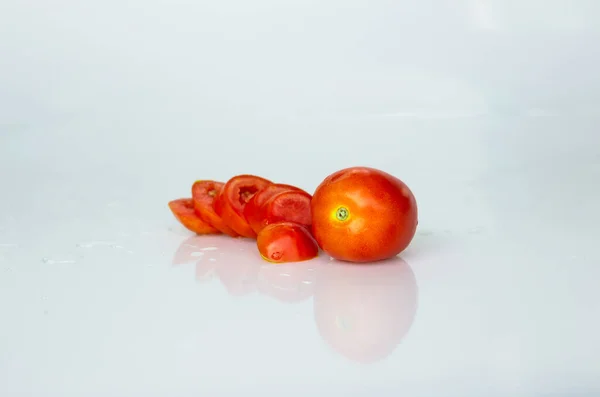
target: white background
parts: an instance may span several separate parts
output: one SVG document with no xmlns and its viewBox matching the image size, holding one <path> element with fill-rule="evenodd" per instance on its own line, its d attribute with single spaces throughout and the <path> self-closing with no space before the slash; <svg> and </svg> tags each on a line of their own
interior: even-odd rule
<svg viewBox="0 0 600 397">
<path fill-rule="evenodd" d="M 0 5 L 0 396 L 221 396 L 266 395 L 489 396 L 600 395 L 599 255 L 600 189 L 600 4 L 595 1 L 490 0 L 358 1 L 159 1 L 1 0 Z M 194 179 L 226 180 L 239 173 L 252 173 L 312 191 L 331 172 L 352 165 L 369 165 L 395 174 L 410 186 L 419 201 L 419 229 L 401 264 L 358 268 L 332 263 L 325 256 L 302 266 L 274 268 L 259 261 L 253 241 L 191 237 L 168 212 L 167 201 L 187 195 Z M 367 358 L 384 345 L 385 354 L 373 361 Z M 338 331 L 322 331 L 331 323 Z"/>
</svg>

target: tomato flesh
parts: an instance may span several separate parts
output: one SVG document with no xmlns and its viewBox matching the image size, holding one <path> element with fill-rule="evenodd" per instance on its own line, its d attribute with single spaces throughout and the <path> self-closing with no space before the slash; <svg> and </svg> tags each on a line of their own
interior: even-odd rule
<svg viewBox="0 0 600 397">
<path fill-rule="evenodd" d="M 178 219 L 181 224 L 189 230 L 198 234 L 220 234 L 220 231 L 204 221 L 196 214 L 194 207 L 194 203 L 192 198 L 181 198 L 169 202 L 168 205 L 174 216 Z"/>
<path fill-rule="evenodd" d="M 223 220 L 227 226 L 243 237 L 256 238 L 257 234 L 252 229 L 244 217 L 244 209 L 247 203 L 256 193 L 272 183 L 272 182 L 262 177 L 251 175 L 239 175 L 230 179 L 224 186 L 221 194 L 214 204 L 214 208 L 216 212 Z"/>
<path fill-rule="evenodd" d="M 275 195 L 264 204 L 263 218 L 259 230 L 270 224 L 281 222 L 293 222 L 304 226 L 310 229 L 312 223 L 311 208 L 311 195 L 303 191 L 286 191 Z"/>
<path fill-rule="evenodd" d="M 253 196 L 244 208 L 244 216 L 248 223 L 255 233 L 259 233 L 264 226 L 263 223 L 266 217 L 267 206 L 264 205 L 274 196 L 280 193 L 290 191 L 304 191 L 297 187 L 285 184 L 271 184 L 258 192 Z"/>
<path fill-rule="evenodd" d="M 327 177 L 316 189 L 311 202 L 313 234 L 322 250 L 335 259 L 352 262 L 373 262 L 394 257 L 407 248 L 415 234 L 418 221 L 416 199 L 406 184 L 394 176 L 374 168 L 362 167 L 354 167 L 339 171 Z"/>
<path fill-rule="evenodd" d="M 216 212 L 213 205 L 215 198 L 219 196 L 225 183 L 208 180 L 203 180 L 201 181 L 196 181 L 192 186 L 192 196 L 194 203 L 194 209 L 201 219 L 223 233 L 236 238 L 238 235 L 236 232 L 226 225 L 222 218 Z"/>
<path fill-rule="evenodd" d="M 291 222 L 281 222 L 268 225 L 258 234 L 257 241 L 257 245 L 262 258 L 268 262 L 277 263 L 283 263 L 305 261 L 317 257 L 319 248 L 316 242 L 309 232 L 304 226 Z"/>
</svg>

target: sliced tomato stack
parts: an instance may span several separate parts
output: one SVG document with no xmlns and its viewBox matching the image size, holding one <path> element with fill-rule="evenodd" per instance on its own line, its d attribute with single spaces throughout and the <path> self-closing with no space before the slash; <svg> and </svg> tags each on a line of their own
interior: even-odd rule
<svg viewBox="0 0 600 397">
<path fill-rule="evenodd" d="M 225 234 L 232 237 L 256 239 L 258 249 L 262 258 L 271 263 L 282 263 L 304 261 L 318 256 L 319 248 L 311 233 L 311 195 L 300 188 L 292 185 L 277 183 L 256 175 L 242 174 L 233 177 L 226 182 L 210 180 L 199 180 L 193 183 L 191 190 L 192 197 L 170 201 L 169 206 L 175 217 L 188 229 L 197 234 Z"/>
<path fill-rule="evenodd" d="M 196 181 L 192 186 L 192 197 L 170 201 L 169 206 L 177 219 L 188 229 L 198 234 L 226 234 L 233 237 L 255 239 L 262 258 L 271 263 L 297 262 L 315 258 L 320 250 L 335 260 L 358 263 L 371 263 L 392 258 L 404 251 L 414 238 L 418 223 L 418 212 L 416 200 L 413 193 L 403 181 L 388 173 L 377 169 L 362 166 L 343 169 L 328 175 L 318 186 L 312 195 L 296 186 L 273 182 L 260 176 L 245 174 L 235 176 L 226 182 L 207 180 Z"/>
</svg>

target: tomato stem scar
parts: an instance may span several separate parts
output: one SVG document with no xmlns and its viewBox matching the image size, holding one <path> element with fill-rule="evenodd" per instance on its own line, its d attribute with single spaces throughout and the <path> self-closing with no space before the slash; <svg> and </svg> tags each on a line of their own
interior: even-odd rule
<svg viewBox="0 0 600 397">
<path fill-rule="evenodd" d="M 336 212 L 336 218 L 340 221 L 344 221 L 348 218 L 349 214 L 349 212 L 347 208 L 343 207 L 339 207 Z"/>
</svg>

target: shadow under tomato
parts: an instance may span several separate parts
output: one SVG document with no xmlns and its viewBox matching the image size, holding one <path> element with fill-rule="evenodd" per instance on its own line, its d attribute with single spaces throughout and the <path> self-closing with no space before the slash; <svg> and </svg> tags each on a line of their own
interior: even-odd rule
<svg viewBox="0 0 600 397">
<path fill-rule="evenodd" d="M 409 331 L 416 315 L 418 290 L 414 274 L 408 264 L 398 257 L 378 264 L 359 265 L 347 264 L 335 261 L 322 265 L 318 270 L 318 276 L 314 299 L 314 310 L 315 320 L 321 337 L 337 352 L 351 360 L 366 363 L 374 362 L 384 358 L 393 351 Z"/>
</svg>

